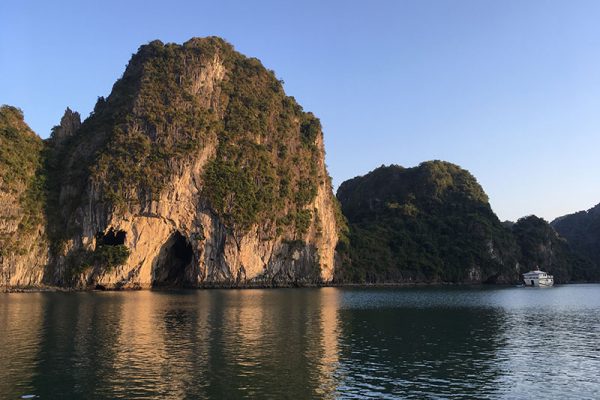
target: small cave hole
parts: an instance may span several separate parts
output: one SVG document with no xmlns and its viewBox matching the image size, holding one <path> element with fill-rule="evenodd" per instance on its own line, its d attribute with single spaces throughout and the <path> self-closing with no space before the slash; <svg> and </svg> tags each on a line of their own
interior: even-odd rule
<svg viewBox="0 0 600 400">
<path fill-rule="evenodd" d="M 97 246 L 113 246 L 124 245 L 126 240 L 126 232 L 122 230 L 115 231 L 112 227 L 104 234 L 100 232 L 97 235 Z"/>
<path fill-rule="evenodd" d="M 152 285 L 155 287 L 183 287 L 188 283 L 187 274 L 193 263 L 193 251 L 192 246 L 188 240 L 179 232 L 175 232 L 169 238 L 162 248 L 160 252 L 159 258 L 155 268 Z"/>
</svg>

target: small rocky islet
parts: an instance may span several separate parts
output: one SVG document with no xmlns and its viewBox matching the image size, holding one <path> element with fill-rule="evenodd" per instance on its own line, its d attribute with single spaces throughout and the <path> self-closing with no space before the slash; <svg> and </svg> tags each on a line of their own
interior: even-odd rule
<svg viewBox="0 0 600 400">
<path fill-rule="evenodd" d="M 285 94 L 281 81 L 257 59 L 244 56 L 219 37 L 194 38 L 181 45 L 154 41 L 140 47 L 107 98 L 100 97 L 89 117 L 82 122 L 78 113 L 68 109 L 47 140 L 43 140 L 28 127 L 19 108 L 7 105 L 0 107 L 0 286 L 5 289 L 55 287 L 79 289 L 104 288 L 294 286 L 369 283 L 516 283 L 521 273 L 538 266 L 555 275 L 557 282 L 600 281 L 600 207 L 560 218 L 550 223 L 531 215 L 513 223 L 499 221 L 475 177 L 457 165 L 441 161 L 427 161 L 416 167 L 386 166 L 342 183 L 336 197 L 325 164 L 323 134 L 318 118 Z"/>
</svg>

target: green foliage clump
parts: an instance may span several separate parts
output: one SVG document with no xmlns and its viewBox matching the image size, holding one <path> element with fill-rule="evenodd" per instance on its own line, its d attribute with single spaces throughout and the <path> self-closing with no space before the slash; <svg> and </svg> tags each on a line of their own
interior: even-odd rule
<svg viewBox="0 0 600 400">
<path fill-rule="evenodd" d="M 91 263 L 104 267 L 105 270 L 110 270 L 118 266 L 126 264 L 130 254 L 129 248 L 125 245 L 99 245 L 92 254 Z"/>
<path fill-rule="evenodd" d="M 295 225 L 297 234 L 300 238 L 307 233 L 311 223 L 312 219 L 312 211 L 304 209 L 299 211 L 295 215 Z"/>
<path fill-rule="evenodd" d="M 493 281 L 497 279 L 513 280 L 517 278 L 514 272 L 518 250 L 510 231 L 504 228 L 488 204 L 487 197 L 473 176 L 455 165 L 439 161 L 431 161 L 409 169 L 397 166 L 381 167 L 364 176 L 344 182 L 340 187 L 337 194 L 350 227 L 348 245 L 343 255 L 345 262 L 336 279 L 344 281 L 369 282 L 459 282 L 471 280 L 470 271 L 474 267 L 481 271 L 481 279 Z"/>
<path fill-rule="evenodd" d="M 78 250 L 70 252 L 66 257 L 64 261 L 64 272 L 62 276 L 63 282 L 61 284 L 71 286 L 75 285 L 84 272 L 92 267 L 92 262 L 93 252 L 83 249 L 78 249 Z"/>
<path fill-rule="evenodd" d="M 219 156 L 208 165 L 205 176 L 207 187 L 206 193 L 210 196 L 212 206 L 219 211 L 226 224 L 235 229 L 246 230 L 260 218 L 267 218 L 272 211 L 278 204 L 275 170 L 269 167 L 268 155 L 261 149 L 250 146 L 246 150 L 254 154 L 254 157 L 249 157 L 244 159 L 245 164 L 240 164 L 240 157 L 235 157 L 236 161 Z"/>
<path fill-rule="evenodd" d="M 125 245 L 98 245 L 95 250 L 78 249 L 71 252 L 67 255 L 64 264 L 64 284 L 68 285 L 72 285 L 76 284 L 81 274 L 93 268 L 108 272 L 119 266 L 126 264 L 131 252 L 129 248 Z"/>
<path fill-rule="evenodd" d="M 321 131 L 321 125 L 319 120 L 311 113 L 306 113 L 303 121 L 300 127 L 302 142 L 307 145 L 314 145 L 316 139 Z"/>
</svg>

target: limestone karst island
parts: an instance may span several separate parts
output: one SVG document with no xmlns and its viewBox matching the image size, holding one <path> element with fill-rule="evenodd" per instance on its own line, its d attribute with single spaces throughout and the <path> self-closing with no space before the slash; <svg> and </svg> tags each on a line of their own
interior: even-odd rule
<svg viewBox="0 0 600 400">
<path fill-rule="evenodd" d="M 69 108 L 46 141 L 31 131 L 18 107 L 2 105 L 0 118 L 0 283 L 4 289 L 61 287 L 79 289 L 124 289 L 170 287 L 261 287 L 343 284 L 439 283 L 518 283 L 523 273 L 539 267 L 553 274 L 558 283 L 600 280 L 600 237 L 598 208 L 557 219 L 551 224 L 532 215 L 513 222 L 501 222 L 491 209 L 484 190 L 470 173 L 449 162 L 427 161 L 416 167 L 384 166 L 343 183 L 335 196 L 325 164 L 323 134 L 319 119 L 285 94 L 280 81 L 255 58 L 245 57 L 219 37 L 194 38 L 181 45 L 154 41 L 140 47 L 107 98 L 99 97 L 91 115 L 82 122 L 79 114 Z"/>
<path fill-rule="evenodd" d="M 600 112 L 600 1 L 358 0 L 100 1 L 2 1 L 0 17 L 0 400 L 309 399 L 454 399 L 600 399 Z"/>
</svg>

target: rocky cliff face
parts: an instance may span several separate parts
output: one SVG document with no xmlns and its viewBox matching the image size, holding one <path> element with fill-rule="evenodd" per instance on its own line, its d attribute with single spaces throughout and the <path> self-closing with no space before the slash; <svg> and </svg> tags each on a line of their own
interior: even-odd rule
<svg viewBox="0 0 600 400">
<path fill-rule="evenodd" d="M 341 281 L 386 282 L 458 282 L 462 283 L 503 282 L 517 281 L 519 276 L 518 249 L 511 232 L 503 226 L 490 208 L 486 194 L 471 174 L 455 165 L 440 161 L 424 162 L 416 168 L 405 168 L 398 166 L 381 167 L 363 176 L 342 183 L 337 193 L 344 214 L 348 219 L 350 230 L 350 243 L 345 252 L 345 263 L 335 278 Z"/>
<path fill-rule="evenodd" d="M 141 47 L 108 97 L 99 99 L 92 115 L 79 126 L 73 113 L 67 113 L 49 142 L 48 173 L 48 208 L 52 261 L 48 270 L 49 282 L 79 287 L 102 286 L 112 288 L 219 285 L 296 284 L 327 282 L 333 278 L 334 254 L 338 238 L 334 196 L 324 162 L 323 140 L 319 121 L 284 93 L 280 82 L 255 59 L 245 58 L 219 38 L 191 39 L 183 45 L 166 44 L 156 41 Z"/>
<path fill-rule="evenodd" d="M 42 160 L 43 142 L 24 122 L 22 112 L 14 107 L 2 106 L 0 110 L 0 277 L 0 286 L 31 286 L 42 282 L 48 257 L 48 243 L 46 239 L 45 230 Z"/>
</svg>

